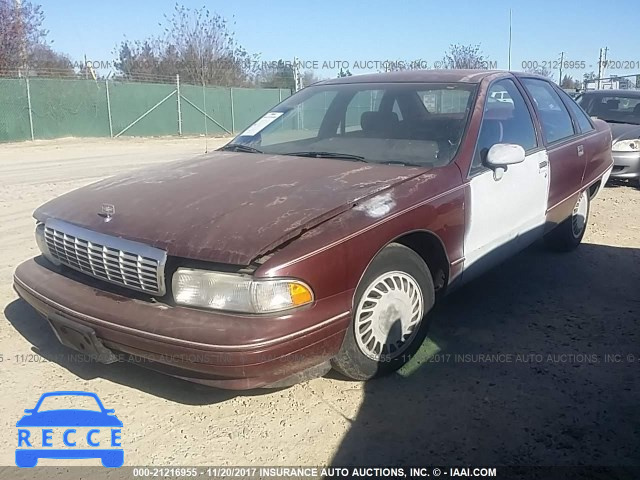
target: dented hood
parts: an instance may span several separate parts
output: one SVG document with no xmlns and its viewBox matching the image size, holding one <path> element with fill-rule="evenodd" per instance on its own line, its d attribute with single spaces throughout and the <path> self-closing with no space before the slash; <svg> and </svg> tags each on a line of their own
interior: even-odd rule
<svg viewBox="0 0 640 480">
<path fill-rule="evenodd" d="M 37 209 L 34 215 L 40 221 L 55 218 L 96 231 L 145 243 L 166 250 L 169 255 L 244 266 L 262 254 L 352 207 L 363 199 L 424 172 L 422 168 L 369 164 L 342 160 L 242 153 L 215 152 L 190 160 L 157 166 L 110 178 L 79 189 L 52 200 Z M 115 213 L 108 223 L 100 216 L 102 204 L 114 205 Z"/>
</svg>

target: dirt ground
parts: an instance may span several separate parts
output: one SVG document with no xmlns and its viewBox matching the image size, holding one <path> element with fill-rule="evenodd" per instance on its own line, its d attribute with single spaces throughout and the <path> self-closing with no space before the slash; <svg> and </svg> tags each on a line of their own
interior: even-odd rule
<svg viewBox="0 0 640 480">
<path fill-rule="evenodd" d="M 82 390 L 96 392 L 124 423 L 125 465 L 273 465 L 374 464 L 569 465 L 639 465 L 640 456 L 640 191 L 624 184 L 610 185 L 592 205 L 589 229 L 582 245 L 574 254 L 550 254 L 538 244 L 446 298 L 433 314 L 430 334 L 419 355 L 398 374 L 364 384 L 347 381 L 334 374 L 283 390 L 236 393 L 204 388 L 123 363 L 108 365 L 72 362 L 47 325 L 12 290 L 12 272 L 20 261 L 36 254 L 31 212 L 44 201 L 97 179 L 145 165 L 203 153 L 204 138 L 183 139 L 61 140 L 0 145 L 0 299 L 3 315 L 0 319 L 0 432 L 0 465 L 14 465 L 15 421 L 47 390 Z M 40 465 L 63 465 L 69 461 L 41 460 Z M 210 150 L 225 140 L 209 140 Z"/>
</svg>

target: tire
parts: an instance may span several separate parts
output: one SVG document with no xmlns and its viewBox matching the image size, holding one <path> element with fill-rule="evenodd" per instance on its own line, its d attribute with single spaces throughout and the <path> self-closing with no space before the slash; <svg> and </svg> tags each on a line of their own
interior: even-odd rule
<svg viewBox="0 0 640 480">
<path fill-rule="evenodd" d="M 639 177 L 632 179 L 630 183 L 631 183 L 631 185 L 638 189 L 640 189 L 640 177 Z"/>
<path fill-rule="evenodd" d="M 590 209 L 590 200 L 589 193 L 586 189 L 581 194 L 573 210 L 572 215 L 545 236 L 545 243 L 550 249 L 561 252 L 568 252 L 574 250 L 579 246 L 586 231 Z"/>
<path fill-rule="evenodd" d="M 435 294 L 433 280 L 428 267 L 422 258 L 414 251 L 400 244 L 392 243 L 383 249 L 374 259 L 365 272 L 356 290 L 354 297 L 352 320 L 339 353 L 332 360 L 332 366 L 343 375 L 355 380 L 366 380 L 392 372 L 404 365 L 419 348 L 427 333 L 427 322 L 425 318 L 435 303 Z"/>
</svg>

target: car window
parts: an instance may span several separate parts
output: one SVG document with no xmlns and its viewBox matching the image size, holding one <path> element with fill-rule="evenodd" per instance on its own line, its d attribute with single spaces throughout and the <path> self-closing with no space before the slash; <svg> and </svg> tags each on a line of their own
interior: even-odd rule
<svg viewBox="0 0 640 480">
<path fill-rule="evenodd" d="M 490 88 L 488 98 L 485 105 L 482 123 L 474 157 L 472 164 L 472 174 L 483 169 L 483 165 L 488 151 L 495 143 L 510 143 L 520 145 L 527 151 L 537 147 L 537 142 L 534 124 L 524 99 L 512 80 L 506 79 L 493 83 Z M 495 99 L 495 92 L 504 92 L 504 100 Z"/>
<path fill-rule="evenodd" d="M 357 92 L 352 98 L 347 107 L 345 125 L 345 132 L 362 131 L 361 120 L 363 113 L 368 112 L 374 112 L 379 110 L 381 100 L 384 94 L 384 91 L 376 89 L 374 90 L 365 90 Z"/>
<path fill-rule="evenodd" d="M 543 132 L 548 143 L 552 143 L 574 135 L 575 133 L 570 114 L 562 102 L 558 94 L 549 82 L 543 80 L 528 78 L 524 78 L 523 83 L 536 104 L 539 114 Z"/>
<path fill-rule="evenodd" d="M 461 143 L 474 101 L 477 85 L 468 83 L 366 83 L 314 85 L 304 89 L 289 97 L 235 138 L 231 144 L 240 144 L 271 154 L 304 154 L 301 156 L 336 156 L 348 161 L 354 161 L 353 156 L 362 157 L 356 160 L 377 163 L 388 163 L 434 167 L 444 166 L 451 162 Z"/>
<path fill-rule="evenodd" d="M 327 91 L 314 93 L 304 104 L 297 105 L 287 112 L 271 124 L 273 128 L 261 131 L 261 141 L 263 145 L 279 144 L 283 142 L 307 139 L 316 137 L 328 109 L 335 96 L 335 92 Z"/>
<path fill-rule="evenodd" d="M 568 105 L 574 116 L 578 124 L 581 133 L 583 133 L 594 130 L 594 128 L 590 120 L 587 115 L 581 107 L 568 95 L 560 90 L 559 94 L 563 99 L 566 105 Z"/>
<path fill-rule="evenodd" d="M 640 97 L 621 94 L 611 95 L 592 95 L 583 95 L 580 104 L 586 110 L 589 115 L 599 118 L 605 121 L 620 123 L 640 124 Z"/>
</svg>

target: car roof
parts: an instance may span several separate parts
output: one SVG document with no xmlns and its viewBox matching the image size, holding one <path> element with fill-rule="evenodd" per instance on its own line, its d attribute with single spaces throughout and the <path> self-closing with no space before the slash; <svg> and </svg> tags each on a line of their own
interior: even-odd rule
<svg viewBox="0 0 640 480">
<path fill-rule="evenodd" d="M 403 71 L 379 73 L 356 75 L 321 81 L 315 84 L 316 85 L 348 84 L 365 83 L 394 83 L 398 82 L 417 83 L 423 82 L 436 83 L 462 82 L 467 83 L 478 83 L 485 77 L 495 74 L 504 74 L 509 72 L 493 70 L 467 70 L 445 69 L 439 69 L 435 70 L 407 70 Z"/>
<path fill-rule="evenodd" d="M 320 81 L 312 85 L 356 84 L 361 83 L 467 83 L 476 84 L 489 77 L 495 78 L 512 76 L 537 78 L 542 80 L 549 81 L 547 77 L 532 73 L 520 72 L 516 72 L 501 70 L 458 69 L 434 69 L 430 70 L 408 70 L 393 72 L 378 73 L 355 75 Z"/>
<path fill-rule="evenodd" d="M 601 90 L 587 90 L 583 92 L 583 95 L 604 96 L 625 96 L 629 97 L 640 98 L 640 90 L 613 89 L 605 89 Z"/>
</svg>

